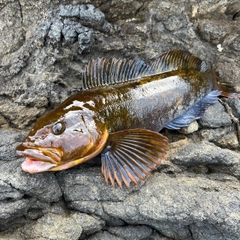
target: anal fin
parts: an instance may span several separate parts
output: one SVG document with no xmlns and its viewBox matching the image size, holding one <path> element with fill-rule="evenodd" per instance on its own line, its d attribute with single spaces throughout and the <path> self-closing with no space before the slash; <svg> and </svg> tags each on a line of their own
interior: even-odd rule
<svg viewBox="0 0 240 240">
<path fill-rule="evenodd" d="M 129 189 L 131 181 L 137 184 L 140 179 L 143 180 L 153 170 L 157 168 L 157 166 L 161 164 L 161 160 L 163 160 L 165 155 L 168 148 L 168 142 L 167 138 L 159 133 L 148 130 L 142 129 L 132 129 L 128 130 L 125 130 L 110 134 L 108 142 L 106 147 L 101 155 L 102 167 L 102 173 L 104 177 L 107 184 L 109 180 L 114 187 L 115 180 L 121 188 L 123 182 Z"/>
</svg>

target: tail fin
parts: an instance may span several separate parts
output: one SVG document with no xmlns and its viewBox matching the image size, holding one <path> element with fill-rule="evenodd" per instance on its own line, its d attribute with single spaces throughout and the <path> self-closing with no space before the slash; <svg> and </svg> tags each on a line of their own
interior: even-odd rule
<svg viewBox="0 0 240 240">
<path fill-rule="evenodd" d="M 221 91 L 221 96 L 223 96 L 229 98 L 240 98 L 240 92 L 238 91 L 232 86 L 228 83 L 223 80 L 216 71 L 214 74 L 215 82 L 215 88 L 220 91 Z"/>
</svg>

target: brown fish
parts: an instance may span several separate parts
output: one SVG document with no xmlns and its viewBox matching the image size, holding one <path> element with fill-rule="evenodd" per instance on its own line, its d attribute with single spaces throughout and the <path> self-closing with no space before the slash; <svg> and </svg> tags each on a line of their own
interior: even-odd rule
<svg viewBox="0 0 240 240">
<path fill-rule="evenodd" d="M 91 61 L 86 67 L 85 71 L 82 75 L 84 90 L 70 97 L 55 109 L 47 113 L 38 120 L 22 143 L 16 150 L 17 154 L 27 158 L 22 165 L 23 170 L 30 173 L 35 173 L 47 171 L 57 171 L 67 169 L 87 161 L 101 153 L 102 171 L 106 182 L 110 181 L 113 186 L 116 181 L 121 188 L 123 181 L 128 188 L 132 180 L 136 185 L 139 180 L 144 178 L 161 163 L 168 148 L 168 139 L 159 133 L 162 128 L 177 129 L 188 126 L 191 122 L 201 117 L 208 106 L 216 102 L 220 94 L 230 97 L 239 97 L 239 94 L 230 93 L 228 88 L 219 82 L 219 78 L 213 71 L 207 72 L 205 62 L 187 52 L 174 50 L 163 54 L 150 66 L 141 61 L 137 61 L 122 59 L 114 59 L 107 60 L 103 58 Z"/>
</svg>

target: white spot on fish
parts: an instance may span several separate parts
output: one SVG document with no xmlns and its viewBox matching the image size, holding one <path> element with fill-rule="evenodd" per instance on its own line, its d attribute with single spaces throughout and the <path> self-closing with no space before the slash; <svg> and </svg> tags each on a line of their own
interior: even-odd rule
<svg viewBox="0 0 240 240">
<path fill-rule="evenodd" d="M 64 108 L 64 110 L 67 110 L 73 107 L 86 108 L 84 105 L 87 104 L 93 107 L 95 107 L 95 104 L 92 100 L 85 102 L 75 100 L 72 102 L 73 103 Z"/>
</svg>

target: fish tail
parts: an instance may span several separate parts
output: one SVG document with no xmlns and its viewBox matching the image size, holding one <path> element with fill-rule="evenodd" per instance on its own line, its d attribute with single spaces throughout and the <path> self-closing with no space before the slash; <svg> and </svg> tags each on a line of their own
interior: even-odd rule
<svg viewBox="0 0 240 240">
<path fill-rule="evenodd" d="M 232 86 L 228 83 L 223 80 L 218 72 L 214 72 L 213 75 L 215 81 L 214 82 L 214 88 L 217 90 L 221 91 L 221 96 L 229 98 L 240 98 L 240 91 L 236 90 L 235 87 Z"/>
</svg>

